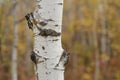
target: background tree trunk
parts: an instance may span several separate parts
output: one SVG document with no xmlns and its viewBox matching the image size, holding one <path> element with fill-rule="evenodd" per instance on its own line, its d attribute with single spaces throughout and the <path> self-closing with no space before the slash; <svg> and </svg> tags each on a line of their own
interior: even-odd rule
<svg viewBox="0 0 120 80">
<path fill-rule="evenodd" d="M 18 27 L 16 23 L 17 19 L 16 21 L 16 0 L 13 0 L 13 5 L 15 5 L 13 11 L 14 23 L 13 22 L 14 30 L 14 34 L 13 32 L 14 38 L 13 44 L 12 57 L 12 80 L 17 80 L 17 50 L 18 36 Z"/>
<path fill-rule="evenodd" d="M 95 10 L 94 19 L 93 32 L 93 38 L 94 42 L 93 46 L 94 44 L 95 56 L 95 71 L 94 80 L 99 80 L 99 74 L 100 70 L 99 65 L 99 54 L 98 47 L 97 34 L 97 10 Z"/>
<path fill-rule="evenodd" d="M 105 21 L 106 23 L 105 19 L 105 15 L 103 7 L 104 8 L 103 4 L 104 6 L 104 1 L 102 0 L 98 0 L 98 8 L 100 16 L 100 20 L 101 32 L 101 51 L 103 54 L 106 53 L 106 24 Z"/>
<path fill-rule="evenodd" d="M 37 1 L 37 6 L 34 12 L 26 15 L 26 19 L 27 19 L 29 27 L 33 30 L 34 40 L 34 50 L 32 51 L 31 58 L 32 60 L 35 64 L 35 70 L 36 80 L 64 80 L 64 66 L 66 62 L 68 57 L 68 53 L 62 49 L 61 41 L 61 37 L 62 19 L 63 1 L 64 0 L 39 0 L 41 1 Z"/>
<path fill-rule="evenodd" d="M 105 0 L 98 0 L 98 8 L 100 16 L 100 20 L 101 34 L 101 51 L 102 55 L 106 55 L 104 56 L 108 55 L 107 52 L 107 32 L 106 19 L 105 11 L 105 7 L 107 4 L 107 0 L 103 1 Z M 103 80 L 106 80 L 107 64 L 107 62 L 103 57 L 102 59 L 104 60 L 102 60 L 104 64 L 104 67 L 102 72 L 103 74 Z"/>
</svg>

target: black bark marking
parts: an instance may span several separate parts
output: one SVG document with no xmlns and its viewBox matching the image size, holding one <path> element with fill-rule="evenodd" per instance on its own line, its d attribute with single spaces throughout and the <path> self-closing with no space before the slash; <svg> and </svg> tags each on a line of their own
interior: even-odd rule
<svg viewBox="0 0 120 80">
<path fill-rule="evenodd" d="M 35 63 L 36 69 L 37 71 L 37 64 L 40 63 L 44 62 L 50 58 L 42 57 L 44 56 L 39 56 L 38 54 L 33 51 L 30 53 L 32 53 L 31 56 L 31 60 Z M 40 60 L 39 61 L 39 59 L 40 59 Z"/>
<path fill-rule="evenodd" d="M 45 37 L 50 36 L 55 36 L 56 37 L 61 35 L 62 34 L 55 31 L 56 30 L 48 29 L 42 29 L 40 33 L 38 34 Z"/>
<path fill-rule="evenodd" d="M 36 52 L 39 53 L 39 51 Z"/>
<path fill-rule="evenodd" d="M 33 25 L 37 26 L 38 28 L 37 24 L 39 23 L 35 20 L 33 13 L 33 12 L 30 13 L 25 16 L 25 17 L 27 21 L 28 25 L 29 28 L 33 30 Z"/>
<path fill-rule="evenodd" d="M 27 21 L 30 20 L 30 14 L 27 14 L 25 17 Z"/>
<path fill-rule="evenodd" d="M 51 21 L 55 21 L 51 19 L 45 19 L 45 21 L 42 21 L 38 23 L 42 26 L 46 26 L 48 23 L 47 22 Z"/>
<path fill-rule="evenodd" d="M 46 72 L 46 74 L 51 74 L 51 72 Z"/>
<path fill-rule="evenodd" d="M 65 51 L 63 51 L 63 52 L 58 63 L 55 67 L 58 67 L 60 63 L 62 63 L 64 67 L 68 62 L 69 57 L 69 53 Z"/>
<path fill-rule="evenodd" d="M 36 53 L 33 51 L 32 50 L 30 57 L 34 64 L 35 64 L 36 68 L 37 71 L 37 67 L 38 59 L 36 56 Z"/>
<path fill-rule="evenodd" d="M 28 13 L 25 17 L 26 18 L 29 29 L 33 29 L 33 24 L 31 20 L 30 21 L 31 14 Z"/>
<path fill-rule="evenodd" d="M 58 3 L 58 5 L 63 5 L 63 3 Z"/>
<path fill-rule="evenodd" d="M 47 71 L 46 74 L 49 74 Z"/>
<path fill-rule="evenodd" d="M 41 0 L 37 0 L 37 2 L 43 1 Z"/>
<path fill-rule="evenodd" d="M 36 56 L 34 51 L 32 51 L 30 56 L 32 61 L 33 61 L 33 63 L 37 64 L 37 61 Z"/>
<path fill-rule="evenodd" d="M 58 41 L 60 39 L 53 39 L 55 40 L 51 40 L 54 41 Z"/>
<path fill-rule="evenodd" d="M 46 47 L 42 46 L 42 49 L 45 50 L 45 48 Z"/>
<path fill-rule="evenodd" d="M 38 10 L 34 11 L 37 13 L 38 13 Z"/>
<path fill-rule="evenodd" d="M 47 41 L 51 41 L 53 40 L 49 40 Z"/>
<path fill-rule="evenodd" d="M 41 9 L 42 9 L 41 5 L 38 5 L 38 8 Z"/>
<path fill-rule="evenodd" d="M 34 19 L 33 12 L 30 13 L 30 14 L 33 19 Z"/>
<path fill-rule="evenodd" d="M 43 60 L 41 61 L 39 61 L 39 63 L 46 62 Z"/>
<path fill-rule="evenodd" d="M 37 80 L 39 80 L 39 77 L 37 76 L 39 76 L 37 72 L 36 76 Z"/>
<path fill-rule="evenodd" d="M 49 21 L 55 21 L 51 19 L 46 19 L 47 23 Z"/>
<path fill-rule="evenodd" d="M 60 25 L 56 24 L 55 27 L 56 25 L 56 27 Z"/>
<path fill-rule="evenodd" d="M 47 23 L 43 21 L 39 23 L 41 26 L 46 26 L 47 24 Z"/>
</svg>

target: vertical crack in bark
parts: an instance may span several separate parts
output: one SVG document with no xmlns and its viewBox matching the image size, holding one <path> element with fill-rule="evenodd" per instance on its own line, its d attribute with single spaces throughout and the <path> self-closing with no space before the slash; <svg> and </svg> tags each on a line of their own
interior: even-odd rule
<svg viewBox="0 0 120 80">
<path fill-rule="evenodd" d="M 39 80 L 39 77 L 37 72 L 36 76 L 37 80 Z"/>
</svg>

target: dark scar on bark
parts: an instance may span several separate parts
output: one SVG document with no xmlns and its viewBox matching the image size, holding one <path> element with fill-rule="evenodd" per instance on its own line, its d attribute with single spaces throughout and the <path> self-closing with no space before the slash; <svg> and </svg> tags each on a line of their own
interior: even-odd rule
<svg viewBox="0 0 120 80">
<path fill-rule="evenodd" d="M 39 80 L 38 73 L 36 74 L 37 80 Z"/>
<path fill-rule="evenodd" d="M 47 24 L 47 23 L 43 21 L 39 23 L 41 26 L 46 26 Z"/>
<path fill-rule="evenodd" d="M 57 27 L 59 25 L 56 24 L 55 26 Z"/>
<path fill-rule="evenodd" d="M 37 0 L 37 2 L 43 1 L 41 0 Z"/>
<path fill-rule="evenodd" d="M 64 3 L 58 3 L 58 5 L 62 5 Z"/>
<path fill-rule="evenodd" d="M 51 40 L 54 41 L 58 41 L 60 39 L 53 39 L 55 40 Z"/>
<path fill-rule="evenodd" d="M 46 19 L 47 23 L 49 21 L 55 21 L 51 19 Z"/>
<path fill-rule="evenodd" d="M 47 71 L 46 74 L 49 74 Z"/>
<path fill-rule="evenodd" d="M 33 24 L 31 20 L 30 19 L 31 14 L 28 13 L 25 17 L 26 18 L 29 29 L 31 29 L 32 31 L 33 25 Z"/>
<path fill-rule="evenodd" d="M 46 72 L 46 74 L 51 74 L 51 72 Z"/>
<path fill-rule="evenodd" d="M 45 48 L 46 47 L 42 46 L 42 49 L 45 50 Z"/>
<path fill-rule="evenodd" d="M 41 5 L 38 5 L 38 8 L 41 9 L 42 9 Z"/>
<path fill-rule="evenodd" d="M 62 62 L 64 66 L 68 63 L 69 55 L 69 53 L 67 51 L 63 51 L 63 52 L 57 65 L 56 66 L 56 67 L 59 66 L 60 63 Z"/>
<path fill-rule="evenodd" d="M 55 31 L 56 30 L 48 29 L 42 29 L 40 33 L 38 34 L 45 37 L 52 36 L 56 37 L 61 35 L 62 34 Z"/>
<path fill-rule="evenodd" d="M 36 52 L 39 53 L 39 51 Z"/>
</svg>

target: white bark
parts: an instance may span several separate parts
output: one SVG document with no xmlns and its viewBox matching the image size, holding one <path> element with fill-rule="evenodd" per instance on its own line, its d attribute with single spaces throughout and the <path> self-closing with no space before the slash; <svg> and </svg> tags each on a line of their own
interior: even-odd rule
<svg viewBox="0 0 120 80">
<path fill-rule="evenodd" d="M 15 6 L 13 11 L 14 25 L 13 24 L 14 28 L 14 36 L 13 40 L 14 38 L 13 44 L 12 57 L 12 80 L 17 80 L 17 50 L 18 36 L 18 28 L 16 22 L 17 21 L 16 18 L 16 6 Z M 14 0 L 13 3 L 13 5 L 16 4 L 16 0 Z"/>
<path fill-rule="evenodd" d="M 35 67 L 36 80 L 64 80 L 64 64 L 65 64 L 67 59 L 66 52 L 62 49 L 61 40 L 61 36 L 62 20 L 63 2 L 63 0 L 39 0 L 36 8 L 34 12 L 33 13 L 33 18 L 31 14 L 26 15 L 26 19 L 27 19 L 29 23 L 29 19 L 30 17 L 30 21 L 34 24 L 33 25 L 31 28 L 29 24 L 28 24 L 31 29 L 33 30 L 34 36 L 34 49 L 31 57 L 35 64 L 36 64 Z M 36 58 L 35 60 L 33 59 Z"/>
</svg>

